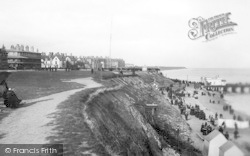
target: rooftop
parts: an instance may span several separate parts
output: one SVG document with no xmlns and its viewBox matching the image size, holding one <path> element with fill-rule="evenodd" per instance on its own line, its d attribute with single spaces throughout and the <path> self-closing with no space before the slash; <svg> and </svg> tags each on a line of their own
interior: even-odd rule
<svg viewBox="0 0 250 156">
<path fill-rule="evenodd" d="M 227 141 L 227 142 L 223 144 L 223 145 L 218 148 L 224 152 L 225 151 L 226 151 L 232 147 L 235 146 L 231 141 Z"/>
<path fill-rule="evenodd" d="M 210 134 L 205 137 L 205 141 L 206 140 L 209 142 L 213 139 L 219 135 L 222 135 L 219 131 L 215 130 L 210 133 Z"/>
</svg>

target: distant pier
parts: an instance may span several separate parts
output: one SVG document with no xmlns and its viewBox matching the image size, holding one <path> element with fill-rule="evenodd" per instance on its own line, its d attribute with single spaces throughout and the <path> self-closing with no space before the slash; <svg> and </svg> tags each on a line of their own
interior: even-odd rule
<svg viewBox="0 0 250 156">
<path fill-rule="evenodd" d="M 206 86 L 204 87 L 208 90 L 218 91 L 221 91 L 225 93 L 250 93 L 250 84 L 227 84 L 224 86 Z"/>
</svg>

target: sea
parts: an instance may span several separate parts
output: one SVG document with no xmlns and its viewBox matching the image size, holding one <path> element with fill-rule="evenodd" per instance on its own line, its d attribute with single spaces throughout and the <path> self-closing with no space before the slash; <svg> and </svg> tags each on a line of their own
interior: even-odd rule
<svg viewBox="0 0 250 156">
<path fill-rule="evenodd" d="M 201 81 L 201 77 L 214 77 L 218 76 L 223 79 L 224 79 L 229 83 L 240 83 L 244 84 L 246 83 L 250 84 L 250 68 L 246 68 L 242 69 L 241 68 L 237 69 L 209 68 L 190 68 L 186 69 L 168 70 L 166 70 L 162 71 L 163 75 L 168 78 L 184 80 L 200 82 Z M 233 108 L 238 111 L 246 114 L 250 117 L 250 93 L 241 94 L 239 93 L 229 93 L 225 94 L 225 99 L 228 104 L 232 105 Z"/>
</svg>

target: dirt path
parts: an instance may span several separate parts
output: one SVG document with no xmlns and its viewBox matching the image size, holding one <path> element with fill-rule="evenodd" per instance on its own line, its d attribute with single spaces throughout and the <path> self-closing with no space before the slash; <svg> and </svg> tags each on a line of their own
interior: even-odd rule
<svg viewBox="0 0 250 156">
<path fill-rule="evenodd" d="M 47 136 L 51 136 L 53 133 L 53 126 L 47 124 L 53 120 L 51 114 L 57 111 L 57 107 L 60 103 L 64 101 L 71 95 L 77 92 L 85 89 L 90 88 L 100 87 L 101 85 L 92 80 L 92 78 L 85 78 L 81 79 L 74 79 L 67 82 L 75 82 L 86 85 L 84 88 L 72 90 L 54 94 L 40 98 L 36 99 L 29 100 L 23 101 L 26 103 L 23 107 L 19 108 L 11 113 L 8 117 L 4 118 L 0 124 L 0 136 L 3 138 L 0 138 L 0 144 L 44 144 L 49 142 L 46 139 Z"/>
</svg>

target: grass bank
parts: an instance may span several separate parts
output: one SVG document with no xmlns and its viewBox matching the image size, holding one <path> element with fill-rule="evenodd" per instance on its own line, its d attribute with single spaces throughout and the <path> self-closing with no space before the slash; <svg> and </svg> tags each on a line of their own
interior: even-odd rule
<svg viewBox="0 0 250 156">
<path fill-rule="evenodd" d="M 139 73 L 137 77 L 127 77 L 113 78 L 102 81 L 105 84 L 103 88 L 84 90 L 70 97 L 70 99 L 64 102 L 58 107 L 59 111 L 57 112 L 55 121 L 53 123 L 56 127 L 57 134 L 48 138 L 53 143 L 61 143 L 66 144 L 65 149 L 66 155 L 94 154 L 101 155 L 160 155 L 168 155 L 172 156 L 185 155 L 196 155 L 197 153 L 192 151 L 192 147 L 188 143 L 188 139 L 186 136 L 190 133 L 190 129 L 186 122 L 182 118 L 177 110 L 171 106 L 169 102 L 162 96 L 161 92 L 150 84 L 155 81 L 160 84 L 169 86 L 174 83 L 157 74 L 152 75 Z M 156 103 L 160 106 L 156 110 L 153 116 L 150 109 L 146 104 Z M 179 126 L 181 126 L 179 136 L 176 135 L 175 130 Z"/>
<path fill-rule="evenodd" d="M 63 82 L 63 80 L 67 80 L 71 79 L 80 78 L 90 77 L 92 76 L 90 72 L 91 71 L 72 71 L 68 72 L 62 71 L 55 72 L 43 71 L 22 71 L 18 72 L 14 72 L 8 77 L 7 82 L 10 88 L 14 88 L 14 90 L 18 96 L 22 99 L 32 99 L 60 92 L 84 87 L 83 85 L 72 82 Z"/>
<path fill-rule="evenodd" d="M 8 77 L 7 82 L 8 86 L 13 89 L 19 98 L 23 100 L 31 99 L 35 99 L 41 97 L 65 91 L 75 89 L 82 88 L 85 86 L 83 85 L 78 83 L 72 82 L 64 82 L 62 81 L 67 80 L 79 78 L 91 77 L 93 76 L 90 71 L 72 71 L 68 72 L 62 71 L 55 72 L 43 71 L 19 71 L 17 72 L 12 72 L 10 76 Z M 16 109 L 7 108 L 5 107 L 7 106 L 3 105 L 3 100 L 1 97 L 0 102 L 0 120 L 9 115 L 9 113 L 10 113 Z"/>
</svg>

